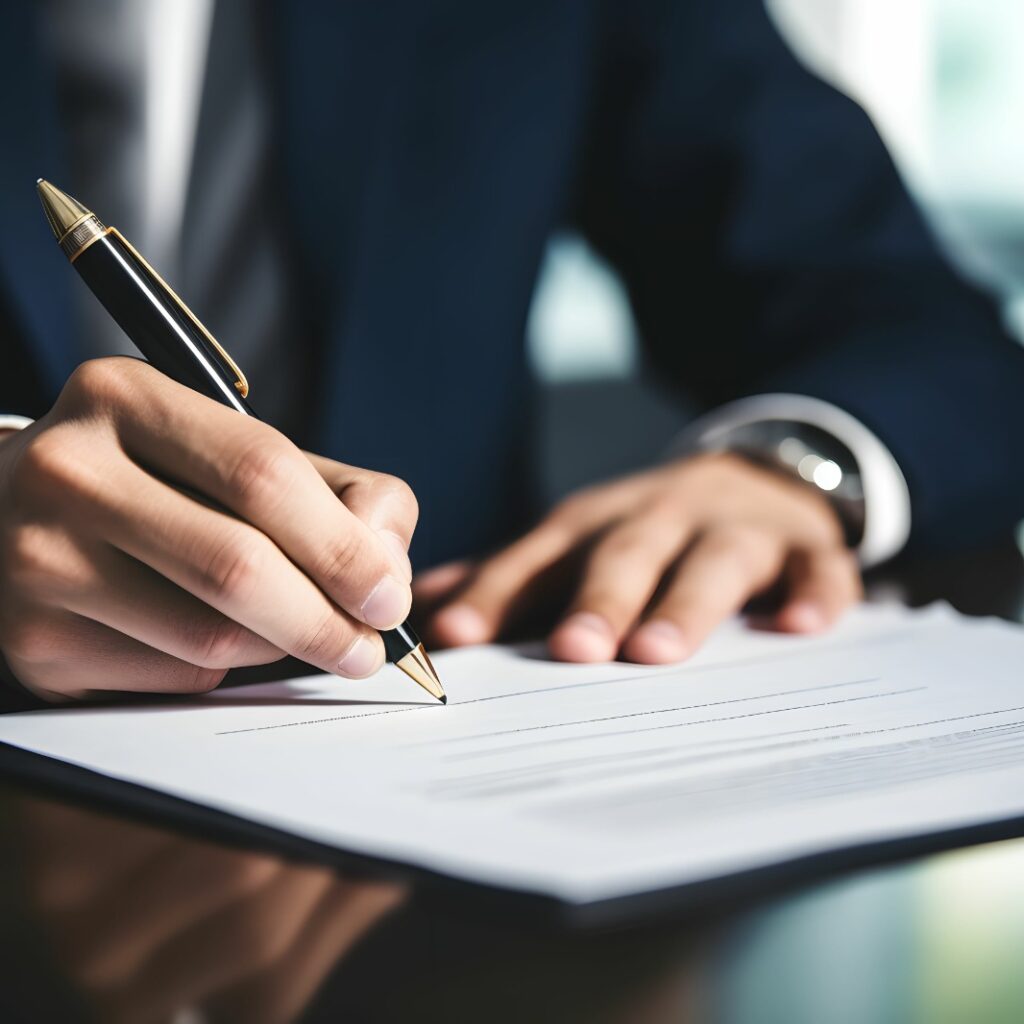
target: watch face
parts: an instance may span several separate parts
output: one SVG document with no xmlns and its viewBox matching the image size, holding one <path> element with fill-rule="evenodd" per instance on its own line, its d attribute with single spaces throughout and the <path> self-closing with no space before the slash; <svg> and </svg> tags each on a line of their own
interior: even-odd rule
<svg viewBox="0 0 1024 1024">
<path fill-rule="evenodd" d="M 742 455 L 761 467 L 775 470 L 814 488 L 829 500 L 842 524 L 847 543 L 855 547 L 863 535 L 865 508 L 862 481 L 856 459 L 847 447 L 826 431 L 808 424 L 786 421 L 763 421 L 745 425 L 715 438 L 714 448 Z"/>
</svg>

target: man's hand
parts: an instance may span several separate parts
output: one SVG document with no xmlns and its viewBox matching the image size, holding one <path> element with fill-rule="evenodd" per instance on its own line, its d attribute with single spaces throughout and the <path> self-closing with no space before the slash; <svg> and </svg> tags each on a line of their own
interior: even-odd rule
<svg viewBox="0 0 1024 1024">
<path fill-rule="evenodd" d="M 480 564 L 451 564 L 426 573 L 413 585 L 418 598 L 434 609 L 427 622 L 428 632 L 437 642 L 453 646 L 492 641 L 540 602 L 548 606 L 555 595 L 564 615 L 548 637 L 552 655 L 565 661 L 604 662 L 619 656 L 641 663 L 668 663 L 689 657 L 719 623 L 742 608 L 753 597 L 781 582 L 786 594 L 773 620 L 777 629 L 806 633 L 825 628 L 862 594 L 855 558 L 844 546 L 840 523 L 825 499 L 806 487 L 729 455 L 701 455 L 579 492 L 556 507 L 538 526 L 515 543 Z"/>
<path fill-rule="evenodd" d="M 87 362 L 72 376 L 51 412 L 23 431 L 0 438 L 0 650 L 22 684 L 47 699 L 80 698 L 104 691 L 204 692 L 216 686 L 230 667 L 260 664 L 291 654 L 326 671 L 350 677 L 368 676 L 381 666 L 385 654 L 377 631 L 398 625 L 409 612 L 411 570 L 406 552 L 418 514 L 410 488 L 395 479 L 306 455 L 271 427 L 240 415 L 168 379 L 143 362 L 117 358 Z"/>
</svg>

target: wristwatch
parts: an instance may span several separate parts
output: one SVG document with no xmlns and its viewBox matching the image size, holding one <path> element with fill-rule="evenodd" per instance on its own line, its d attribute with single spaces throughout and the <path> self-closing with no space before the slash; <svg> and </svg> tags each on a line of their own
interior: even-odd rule
<svg viewBox="0 0 1024 1024">
<path fill-rule="evenodd" d="M 779 473 L 816 490 L 832 505 L 842 526 L 846 543 L 853 549 L 863 539 L 865 519 L 865 502 L 861 474 L 856 460 L 849 448 L 827 431 L 802 422 L 781 420 L 764 420 L 717 432 L 706 442 L 697 441 L 698 451 L 728 452 L 739 456 L 762 468 Z"/>
</svg>

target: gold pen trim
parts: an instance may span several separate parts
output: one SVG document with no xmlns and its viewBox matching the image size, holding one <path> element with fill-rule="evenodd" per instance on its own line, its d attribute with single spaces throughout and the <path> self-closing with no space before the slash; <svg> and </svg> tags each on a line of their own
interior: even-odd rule
<svg viewBox="0 0 1024 1024">
<path fill-rule="evenodd" d="M 81 225 L 86 221 L 96 216 L 91 212 L 87 212 L 83 214 L 68 227 L 58 239 L 58 245 L 62 246 L 67 238 Z"/>
<path fill-rule="evenodd" d="M 111 227 L 108 232 L 114 234 L 131 253 L 176 301 L 182 311 L 220 355 L 236 377 L 235 386 L 243 398 L 249 395 L 249 385 L 242 371 L 229 354 L 212 335 L 181 298 L 156 270 L 123 235 L 118 229 Z"/>
<path fill-rule="evenodd" d="M 114 227 L 107 227 L 81 203 L 40 177 L 36 183 L 37 192 L 43 207 L 44 213 L 61 249 L 72 264 L 95 242 L 108 235 L 114 235 L 146 270 L 170 295 L 183 313 L 224 361 L 236 378 L 234 386 L 243 398 L 249 395 L 249 384 L 241 369 L 174 290 L 132 244 Z"/>
<path fill-rule="evenodd" d="M 95 242 L 109 234 L 113 230 L 103 226 L 93 215 L 82 220 L 64 235 L 60 243 L 68 258 L 69 262 L 73 264 L 78 257 Z M 68 252 L 67 243 L 79 241 L 81 237 L 85 239 L 73 251 Z"/>
</svg>

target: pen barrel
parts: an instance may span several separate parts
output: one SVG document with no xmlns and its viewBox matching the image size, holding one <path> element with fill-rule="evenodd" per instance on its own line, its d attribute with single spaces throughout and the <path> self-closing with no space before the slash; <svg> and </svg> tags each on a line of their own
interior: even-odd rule
<svg viewBox="0 0 1024 1024">
<path fill-rule="evenodd" d="M 389 662 L 398 662 L 420 645 L 419 638 L 409 625 L 403 624 L 395 629 L 381 631 L 380 633 L 384 646 L 386 657 Z"/>
<path fill-rule="evenodd" d="M 236 388 L 235 380 L 203 334 L 182 310 L 175 298 L 114 234 L 107 234 L 92 243 L 74 259 L 73 266 L 110 314 L 148 361 L 167 376 L 213 399 L 251 416 L 256 415 Z"/>
</svg>

